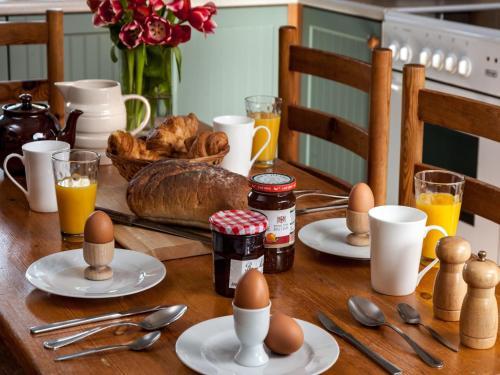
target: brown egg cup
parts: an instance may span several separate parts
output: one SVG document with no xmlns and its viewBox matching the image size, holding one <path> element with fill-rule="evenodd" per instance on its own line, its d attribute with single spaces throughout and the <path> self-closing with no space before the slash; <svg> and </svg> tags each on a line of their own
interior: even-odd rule
<svg viewBox="0 0 500 375">
<path fill-rule="evenodd" d="M 346 242 L 353 246 L 368 246 L 370 242 L 369 231 L 369 217 L 367 212 L 359 212 L 347 209 L 346 214 L 346 224 L 348 228 L 352 233 L 346 236 Z"/>
<path fill-rule="evenodd" d="M 113 275 L 113 270 L 108 265 L 113 260 L 115 245 L 115 240 L 110 241 L 110 242 L 99 244 L 88 242 L 83 242 L 83 255 L 85 262 L 90 265 L 84 271 L 85 278 L 96 281 L 109 280 Z"/>
</svg>

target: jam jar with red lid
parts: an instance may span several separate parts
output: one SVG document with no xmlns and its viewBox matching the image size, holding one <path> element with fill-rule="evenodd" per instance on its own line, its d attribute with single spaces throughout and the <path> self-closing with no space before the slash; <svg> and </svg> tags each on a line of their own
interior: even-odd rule
<svg viewBox="0 0 500 375">
<path fill-rule="evenodd" d="M 274 173 L 263 173 L 252 176 L 250 180 L 250 184 L 252 189 L 248 197 L 248 201 L 249 209 L 262 213 L 268 218 L 268 228 L 265 234 L 264 243 L 265 252 L 264 267 L 264 273 L 277 273 L 287 271 L 293 266 L 294 258 L 295 226 L 295 207 L 296 203 L 295 196 L 293 191 L 296 186 L 295 178 L 284 174 Z"/>
<path fill-rule="evenodd" d="M 217 212 L 210 217 L 209 221 L 212 231 L 213 259 L 213 280 L 215 289 L 217 293 L 226 297 L 234 297 L 235 288 L 241 276 L 250 269 L 255 268 L 262 272 L 264 271 L 264 236 L 268 225 L 268 221 L 266 217 L 258 212 L 247 210 L 227 210 Z"/>
</svg>

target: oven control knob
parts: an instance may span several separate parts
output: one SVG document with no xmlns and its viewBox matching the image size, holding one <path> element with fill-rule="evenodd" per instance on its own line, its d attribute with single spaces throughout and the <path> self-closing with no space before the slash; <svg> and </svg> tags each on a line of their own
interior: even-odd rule
<svg viewBox="0 0 500 375">
<path fill-rule="evenodd" d="M 411 61 L 412 57 L 412 52 L 411 48 L 407 45 L 404 45 L 400 48 L 399 53 L 399 59 L 404 63 L 408 63 Z"/>
<path fill-rule="evenodd" d="M 454 54 L 449 54 L 446 58 L 444 63 L 444 67 L 447 72 L 452 73 L 452 74 L 456 72 L 457 68 L 457 64 L 458 60 L 456 55 Z"/>
<path fill-rule="evenodd" d="M 437 70 L 442 70 L 444 61 L 444 53 L 440 50 L 436 50 L 438 51 L 435 51 L 432 57 L 432 67 Z"/>
<path fill-rule="evenodd" d="M 472 65 L 470 59 L 466 57 L 463 57 L 459 60 L 457 70 L 460 75 L 464 77 L 469 77 L 471 73 L 472 69 Z"/>
<path fill-rule="evenodd" d="M 419 63 L 423 65 L 427 68 L 431 66 L 432 54 L 431 50 L 429 48 L 425 48 L 420 52 L 419 59 Z"/>
<path fill-rule="evenodd" d="M 397 41 L 393 41 L 389 44 L 388 48 L 392 51 L 392 57 L 394 61 L 397 61 L 399 58 L 399 44 Z"/>
</svg>

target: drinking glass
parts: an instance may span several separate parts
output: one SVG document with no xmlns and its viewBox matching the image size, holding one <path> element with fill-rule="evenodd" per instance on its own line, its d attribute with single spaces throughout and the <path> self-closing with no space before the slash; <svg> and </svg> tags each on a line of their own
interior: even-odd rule
<svg viewBox="0 0 500 375">
<path fill-rule="evenodd" d="M 459 219 L 462 201 L 464 183 L 465 181 L 464 176 L 454 172 L 439 170 L 428 170 L 416 173 L 414 177 L 415 187 L 415 191 L 416 207 L 426 213 L 428 217 L 426 225 L 438 225 L 444 228 L 449 236 L 455 236 Z M 433 231 L 424 239 L 422 257 L 422 263 L 426 264 L 436 258 L 435 249 L 438 241 L 443 235 L 437 231 Z"/>
<path fill-rule="evenodd" d="M 280 124 L 282 99 L 277 97 L 260 95 L 261 96 L 252 96 L 245 98 L 245 102 L 247 115 L 255 120 L 255 127 L 264 126 L 269 129 L 271 136 L 269 144 L 265 147 L 263 151 L 257 158 L 255 166 L 260 167 L 270 167 L 274 164 L 274 160 L 276 156 L 277 146 Z M 252 159 L 259 151 L 267 141 L 267 132 L 258 131 L 254 138 L 252 148 Z"/>
<path fill-rule="evenodd" d="M 94 211 L 96 198 L 98 170 L 100 155 L 94 151 L 82 150 L 66 150 L 52 154 L 52 161 L 56 190 L 56 194 L 60 223 L 61 234 L 65 240 L 77 242 L 83 240 L 84 225 L 89 215 Z"/>
</svg>

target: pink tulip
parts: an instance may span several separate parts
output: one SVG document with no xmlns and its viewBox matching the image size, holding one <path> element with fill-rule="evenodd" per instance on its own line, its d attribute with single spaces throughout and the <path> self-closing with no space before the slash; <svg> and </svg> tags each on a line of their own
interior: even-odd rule
<svg viewBox="0 0 500 375">
<path fill-rule="evenodd" d="M 128 10 L 132 10 L 133 14 L 133 19 L 138 21 L 143 24 L 147 17 L 148 17 L 152 14 L 150 7 L 147 6 L 146 1 L 147 0 L 129 0 Z"/>
<path fill-rule="evenodd" d="M 138 46 L 142 42 L 143 30 L 140 24 L 135 20 L 123 26 L 119 34 L 119 39 L 127 48 L 132 49 Z"/>
<path fill-rule="evenodd" d="M 191 9 L 191 5 L 190 0 L 174 0 L 172 1 L 166 5 L 168 10 L 169 8 L 173 13 L 179 20 L 183 21 L 188 20 Z"/>
<path fill-rule="evenodd" d="M 205 33 L 213 33 L 217 25 L 212 19 L 212 16 L 216 14 L 217 10 L 215 5 L 213 2 L 209 2 L 204 5 L 192 8 L 188 19 L 189 23 L 197 30 Z"/>
<path fill-rule="evenodd" d="M 191 27 L 187 25 L 175 25 L 172 29 L 172 31 L 171 36 L 167 42 L 170 45 L 174 47 L 181 43 L 184 43 L 190 40 L 191 36 Z"/>
<path fill-rule="evenodd" d="M 149 45 L 153 45 L 166 44 L 172 33 L 172 28 L 170 24 L 167 20 L 155 14 L 154 14 L 147 18 L 144 24 L 144 33 L 142 38 L 145 43 Z"/>
<path fill-rule="evenodd" d="M 103 0 L 87 0 L 87 4 L 90 9 L 92 13 L 95 13 L 100 4 Z"/>
<path fill-rule="evenodd" d="M 116 24 L 121 18 L 123 13 L 123 9 L 121 5 L 120 0 L 103 0 L 99 5 L 95 14 L 93 21 L 95 26 L 103 26 Z"/>
<path fill-rule="evenodd" d="M 154 12 L 161 10 L 165 5 L 163 0 L 151 0 L 149 1 L 150 5 L 150 7 Z"/>
</svg>

